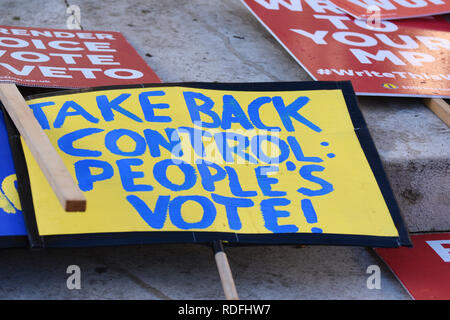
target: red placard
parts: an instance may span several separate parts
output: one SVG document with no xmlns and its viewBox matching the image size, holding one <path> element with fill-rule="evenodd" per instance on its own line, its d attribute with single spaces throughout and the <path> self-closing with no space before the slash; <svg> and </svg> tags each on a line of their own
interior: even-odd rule
<svg viewBox="0 0 450 320">
<path fill-rule="evenodd" d="M 20 85 L 63 88 L 75 88 L 160 82 L 158 77 L 119 32 L 101 31 L 68 30 L 33 28 L 0 26 L 0 82 L 12 82 Z"/>
<path fill-rule="evenodd" d="M 443 19 L 436 17 L 395 21 L 380 21 L 380 27 L 375 29 L 362 20 L 356 20 L 345 14 L 330 2 L 321 0 L 308 0 L 307 2 L 299 0 L 242 0 L 259 20 L 310 75 L 314 80 L 329 81 L 351 80 L 356 93 L 360 95 L 372 95 L 418 97 L 450 97 L 450 39 L 449 24 Z"/>
<path fill-rule="evenodd" d="M 443 14 L 450 12 L 450 4 L 449 0 L 329 0 L 334 4 L 346 12 L 358 19 L 374 19 L 379 18 L 383 20 L 411 18 L 416 17 L 422 17 Z"/>
<path fill-rule="evenodd" d="M 389 249 L 382 248 L 374 249 L 377 253 L 386 263 L 408 291 L 414 299 L 427 300 L 446 300 L 450 299 L 450 233 L 439 233 L 437 234 L 430 234 L 414 235 L 410 237 L 413 243 L 413 248 L 401 247 L 403 248 Z"/>
</svg>

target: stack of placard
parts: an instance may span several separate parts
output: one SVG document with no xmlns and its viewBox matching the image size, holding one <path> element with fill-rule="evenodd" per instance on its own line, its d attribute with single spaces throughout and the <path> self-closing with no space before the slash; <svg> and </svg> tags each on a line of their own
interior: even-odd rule
<svg viewBox="0 0 450 320">
<path fill-rule="evenodd" d="M 23 220 L 19 210 L 23 209 L 28 238 L 31 247 L 80 246 L 166 242 L 201 242 L 226 241 L 230 243 L 298 243 L 392 247 L 410 244 L 409 238 L 377 153 L 357 104 L 350 82 L 312 82 L 227 84 L 195 83 L 155 85 L 160 80 L 118 32 L 76 31 L 32 28 L 2 27 L 0 80 L 24 85 L 60 88 L 84 88 L 76 91 L 65 90 L 27 98 L 28 110 L 88 202 L 85 212 L 69 212 L 61 203 L 54 186 L 33 151 L 36 147 L 26 133 L 19 135 L 8 114 L 15 110 L 13 105 L 6 114 L 10 145 L 16 166 L 20 204 L 14 186 L 15 177 L 12 166 L 5 166 L 2 200 L 2 217 L 17 217 L 16 227 L 10 227 L 6 235 L 24 236 Z M 6 161 L 11 161 L 5 131 L 0 126 Z M 11 117 L 19 130 L 23 123 Z M 18 101 L 5 94 L 2 99 Z"/>
</svg>

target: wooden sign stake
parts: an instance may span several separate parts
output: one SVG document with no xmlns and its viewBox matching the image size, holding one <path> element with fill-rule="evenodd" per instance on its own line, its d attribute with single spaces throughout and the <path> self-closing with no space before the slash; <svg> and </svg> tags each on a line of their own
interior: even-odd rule
<svg viewBox="0 0 450 320">
<path fill-rule="evenodd" d="M 450 127 L 450 107 L 444 99 L 436 98 L 428 98 L 423 100 L 426 106 L 438 116 L 446 125 Z"/>
<path fill-rule="evenodd" d="M 239 300 L 238 294 L 235 285 L 234 281 L 228 261 L 227 257 L 224 251 L 223 245 L 221 241 L 214 241 L 212 245 L 214 250 L 215 258 L 221 281 L 225 296 L 227 300 Z"/>
<path fill-rule="evenodd" d="M 0 98 L 5 108 L 31 152 L 41 169 L 65 211 L 86 211 L 86 199 L 68 171 L 63 162 L 38 122 L 15 84 L 5 83 L 0 83 Z"/>
</svg>

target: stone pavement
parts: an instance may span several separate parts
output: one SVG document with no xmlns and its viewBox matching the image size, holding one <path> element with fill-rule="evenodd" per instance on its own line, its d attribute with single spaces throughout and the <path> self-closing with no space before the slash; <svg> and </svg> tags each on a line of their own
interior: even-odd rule
<svg viewBox="0 0 450 320">
<path fill-rule="evenodd" d="M 301 68 L 238 0 L 94 1 L 81 0 L 13 1 L 0 0 L 0 25 L 66 28 L 66 6 L 75 4 L 81 8 L 81 24 L 83 29 L 120 31 L 164 82 L 202 81 L 207 82 L 296 81 L 311 80 L 305 71 Z M 9 249 L 0 251 L 0 299 L 223 299 L 223 294 L 211 249 L 201 245 L 180 244 L 119 247 L 32 250 L 26 249 Z M 450 231 L 449 208 L 450 204 L 449 163 L 450 155 L 449 128 L 417 99 L 403 98 L 359 97 L 360 105 L 410 232 Z M 409 299 L 408 293 L 369 248 L 350 247 L 310 246 L 302 248 L 291 246 L 266 246 L 260 247 L 229 248 L 227 252 L 241 299 Z M 68 290 L 66 286 L 66 267 L 74 264 L 79 265 L 82 273 L 82 290 Z M 381 266 L 381 290 L 367 288 L 367 267 L 374 264 Z"/>
</svg>

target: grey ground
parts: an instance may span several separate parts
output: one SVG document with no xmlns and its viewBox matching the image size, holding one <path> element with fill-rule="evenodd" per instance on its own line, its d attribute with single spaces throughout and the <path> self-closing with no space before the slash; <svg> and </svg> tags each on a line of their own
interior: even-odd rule
<svg viewBox="0 0 450 320">
<path fill-rule="evenodd" d="M 238 0 L 96 1 L 50 0 L 1 1 L 0 25 L 66 28 L 66 6 L 75 4 L 81 7 L 81 26 L 85 29 L 121 31 L 164 82 L 201 81 L 236 82 L 267 81 L 292 81 L 311 80 L 307 74 L 282 48 Z M 71 249 L 48 249 L 42 250 L 10 249 L 0 250 L 0 299 L 224 299 L 211 248 L 206 246 L 182 244 Z M 417 99 L 359 97 L 360 105 L 410 232 L 450 231 L 449 208 L 450 204 L 449 163 L 450 155 L 449 128 L 442 122 Z M 318 246 L 299 247 L 291 246 L 229 248 L 227 253 L 241 299 L 409 299 L 410 297 L 393 275 L 369 248 Z M 68 290 L 66 286 L 66 267 L 76 264 L 81 268 L 81 290 Z M 375 264 L 381 267 L 381 289 L 368 290 L 366 268 Z"/>
</svg>

